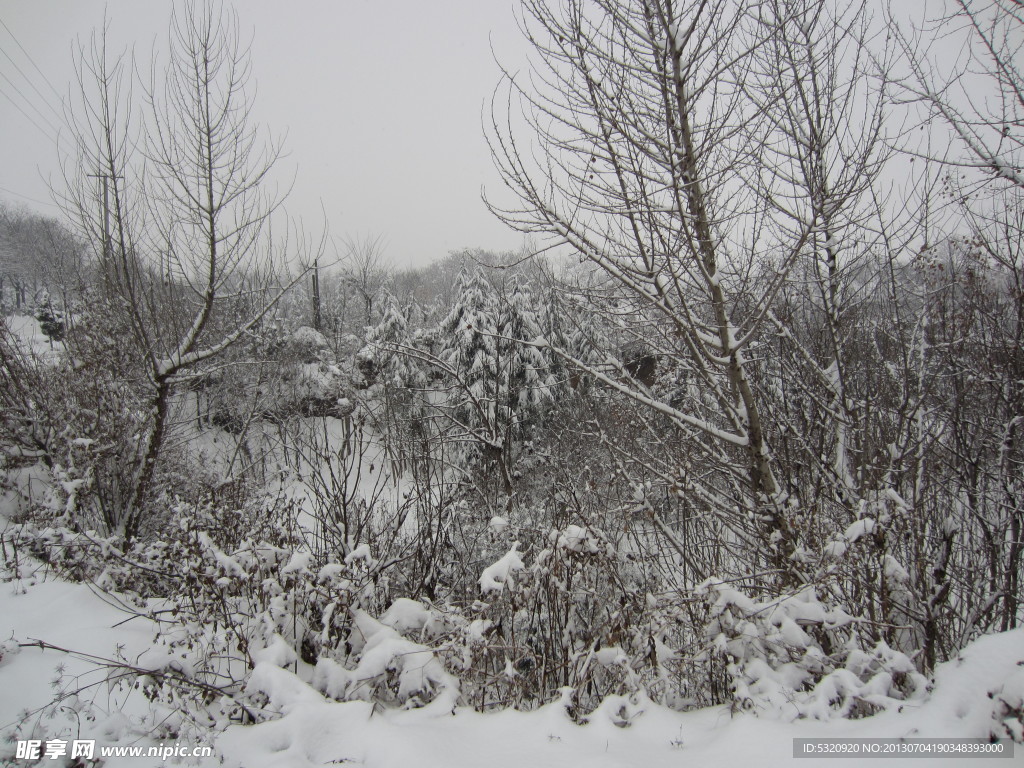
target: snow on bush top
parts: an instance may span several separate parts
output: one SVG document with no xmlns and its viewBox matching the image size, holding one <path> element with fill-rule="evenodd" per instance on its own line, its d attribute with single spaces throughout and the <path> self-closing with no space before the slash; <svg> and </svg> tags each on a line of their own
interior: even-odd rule
<svg viewBox="0 0 1024 768">
<path fill-rule="evenodd" d="M 927 692 L 928 683 L 906 655 L 889 647 L 883 640 L 875 642 L 859 636 L 855 620 L 840 607 L 823 605 L 813 588 L 806 587 L 790 595 L 757 603 L 730 585 L 711 578 L 698 587 L 698 592 L 704 594 L 712 610 L 706 633 L 713 649 L 728 658 L 727 667 L 736 707 L 791 718 L 826 719 L 869 715 L 910 700 L 921 701 Z M 870 531 L 870 525 L 861 525 L 850 531 L 851 539 Z"/>
<path fill-rule="evenodd" d="M 501 592 L 507 584 L 510 588 L 513 584 L 511 574 L 517 571 L 524 570 L 525 566 L 517 549 L 520 542 L 516 541 L 512 546 L 510 550 L 499 560 L 484 570 L 479 580 L 480 588 L 483 593 L 496 592 Z"/>
<path fill-rule="evenodd" d="M 391 691 L 396 703 L 408 703 L 413 697 L 450 709 L 456 705 L 459 689 L 457 679 L 446 671 L 443 665 L 430 648 L 402 637 L 396 630 L 373 618 L 365 612 L 357 609 L 352 611 L 354 627 L 349 643 L 360 657 L 354 669 L 348 669 L 329 658 L 321 657 L 315 669 L 312 686 L 333 698 L 372 700 L 382 698 L 387 699 L 383 689 Z M 397 609 L 392 619 L 407 611 L 408 605 Z M 397 684 L 392 691 L 390 674 L 397 676 Z"/>
<path fill-rule="evenodd" d="M 596 554 L 600 551 L 598 539 L 590 529 L 576 525 L 571 524 L 557 534 L 556 547 L 570 551 L 588 554 Z"/>
<path fill-rule="evenodd" d="M 298 347 L 316 350 L 320 350 L 329 348 L 329 343 L 326 337 L 320 332 L 308 326 L 302 326 L 295 330 L 291 337 L 292 344 Z"/>
</svg>

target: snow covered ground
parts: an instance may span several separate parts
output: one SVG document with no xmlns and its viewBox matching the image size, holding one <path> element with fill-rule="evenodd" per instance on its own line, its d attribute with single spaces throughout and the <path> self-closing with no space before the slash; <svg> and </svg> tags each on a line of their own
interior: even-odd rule
<svg viewBox="0 0 1024 768">
<path fill-rule="evenodd" d="M 271 706 L 282 711 L 282 718 L 254 726 L 232 726 L 215 739 L 216 757 L 196 761 L 199 765 L 279 768 L 335 765 L 510 768 L 527 765 L 620 768 L 628 766 L 833 766 L 835 758 L 793 759 L 793 738 L 980 738 L 988 733 L 993 705 L 989 690 L 1024 695 L 1024 629 L 979 639 L 938 671 L 934 693 L 924 704 L 855 721 L 808 722 L 731 714 L 724 706 L 680 714 L 643 701 L 609 698 L 584 727 L 571 722 L 558 702 L 530 714 L 511 711 L 489 714 L 432 707 L 387 711 L 364 702 L 340 703 L 328 700 L 287 671 L 263 662 L 255 671 L 252 684 L 269 695 Z M 157 631 L 146 619 L 130 619 L 112 603 L 115 599 L 84 586 L 49 578 L 37 567 L 23 564 L 21 576 L 0 583 L 0 636 L 4 651 L 0 664 L 0 732 L 8 735 L 22 721 L 21 737 L 52 738 L 96 738 L 98 745 L 163 743 L 138 734 L 153 722 L 150 704 L 136 691 L 118 689 L 93 662 L 55 650 L 13 646 L 38 640 L 69 650 L 136 663 Z M 1024 747 L 1018 744 L 1013 758 L 871 759 L 869 765 L 1024 766 Z M 44 709 L 63 686 L 95 685 L 54 712 Z M 160 764 L 152 758 L 124 757 L 108 759 L 108 766 Z M 12 754 L 13 744 L 0 745 L 0 756 Z"/>
<path fill-rule="evenodd" d="M 57 363 L 64 348 L 62 342 L 53 342 L 41 331 L 39 321 L 34 317 L 26 315 L 12 315 L 3 319 L 19 347 L 31 356 L 46 363 Z"/>
</svg>

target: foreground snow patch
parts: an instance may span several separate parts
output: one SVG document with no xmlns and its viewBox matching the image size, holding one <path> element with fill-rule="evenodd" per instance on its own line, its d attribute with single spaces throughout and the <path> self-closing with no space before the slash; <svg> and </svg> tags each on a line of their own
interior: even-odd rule
<svg viewBox="0 0 1024 768">
<path fill-rule="evenodd" d="M 230 728 L 217 741 L 225 766 L 280 768 L 353 764 L 389 768 L 476 768 L 520 768 L 525 765 L 600 768 L 679 766 L 835 766 L 834 760 L 793 759 L 794 738 L 988 738 L 995 723 L 994 708 L 1024 696 L 1024 628 L 1011 632 L 979 639 L 952 661 L 939 667 L 934 691 L 927 701 L 859 720 L 785 722 L 746 714 L 733 715 L 725 706 L 678 714 L 642 698 L 609 697 L 582 727 L 572 721 L 559 701 L 532 713 L 509 711 L 487 714 L 435 705 L 415 710 L 384 709 L 367 702 L 336 702 L 311 698 L 300 686 L 285 683 L 292 673 L 279 669 L 264 690 L 285 715 L 281 719 L 255 726 Z M 1024 765 L 1024 745 L 1018 744 L 1013 759 L 944 758 L 942 766 L 987 766 L 994 768 Z M 876 768 L 931 764 L 928 759 L 907 763 L 905 759 L 871 759 Z"/>
<path fill-rule="evenodd" d="M 280 665 L 290 656 L 268 652 L 251 676 L 248 688 L 263 691 L 281 718 L 253 726 L 232 726 L 215 739 L 218 755 L 203 764 L 259 768 L 363 765 L 378 768 L 495 768 L 531 766 L 585 766 L 591 768 L 710 766 L 787 766 L 791 768 L 854 765 L 860 762 L 792 758 L 794 738 L 985 738 L 1000 722 L 1000 714 L 1019 707 L 1024 696 L 1024 629 L 979 639 L 937 670 L 934 690 L 926 701 L 859 720 L 789 722 L 746 714 L 734 715 L 724 706 L 680 714 L 641 698 L 609 697 L 582 727 L 572 721 L 559 701 L 531 713 L 509 711 L 487 714 L 452 708 L 452 701 L 443 696 L 424 708 L 409 710 L 386 709 L 367 701 L 335 702 Z M 103 685 L 103 674 L 78 657 L 16 645 L 33 639 L 109 658 L 118 654 L 141 666 L 162 664 L 148 651 L 156 627 L 142 617 L 129 621 L 106 597 L 82 585 L 53 580 L 37 583 L 17 579 L 0 584 L 0 726 L 4 729 L 52 699 L 50 683 L 59 664 L 82 684 L 98 674 L 93 692 L 110 718 L 87 728 L 100 744 L 156 742 L 137 735 L 144 701 Z M 945 768 L 974 765 L 1001 768 L 1024 765 L 1024 745 L 1018 744 L 1014 759 L 942 759 Z M 392 628 L 374 623 L 366 644 L 393 647 L 399 638 Z M 404 602 L 387 615 L 391 625 L 417 625 L 422 618 Z M 869 764 L 876 768 L 930 765 L 935 761 L 873 759 Z M 360 670 L 344 670 L 345 691 L 360 678 Z M 140 764 L 137 759 L 109 760 L 108 766 Z M 1006 717 L 1007 728 L 1019 727 L 1019 719 Z"/>
</svg>

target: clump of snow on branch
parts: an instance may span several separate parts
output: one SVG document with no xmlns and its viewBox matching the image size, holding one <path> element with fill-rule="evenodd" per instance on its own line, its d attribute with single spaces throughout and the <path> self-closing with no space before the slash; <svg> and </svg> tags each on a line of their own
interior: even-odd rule
<svg viewBox="0 0 1024 768">
<path fill-rule="evenodd" d="M 500 593 L 507 587 L 513 587 L 512 573 L 524 570 L 525 566 L 518 550 L 519 542 L 515 542 L 508 553 L 484 570 L 479 581 L 481 592 L 485 593 L 496 592 Z"/>
</svg>

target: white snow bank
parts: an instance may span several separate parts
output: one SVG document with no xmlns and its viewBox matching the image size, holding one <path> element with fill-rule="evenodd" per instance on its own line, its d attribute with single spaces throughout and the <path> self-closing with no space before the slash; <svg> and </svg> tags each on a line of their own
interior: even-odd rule
<svg viewBox="0 0 1024 768">
<path fill-rule="evenodd" d="M 477 768 L 521 768 L 526 765 L 599 768 L 705 766 L 813 768 L 834 762 L 792 759 L 794 738 L 985 738 L 989 732 L 993 702 L 987 691 L 1015 684 L 1024 658 L 1023 629 L 976 641 L 956 660 L 940 667 L 933 696 L 925 704 L 858 720 L 781 722 L 745 714 L 733 715 L 724 706 L 680 714 L 642 698 L 608 697 L 582 727 L 566 716 L 564 702 L 556 702 L 531 713 L 506 711 L 485 715 L 470 711 L 380 709 L 361 702 L 298 705 L 281 720 L 250 727 L 232 727 L 216 742 L 227 766 L 288 768 L 343 764 L 372 765 L 378 768 Z M 946 758 L 940 763 L 949 768 L 1024 765 L 1024 745 L 1018 745 L 1013 759 Z M 907 768 L 907 759 L 871 759 L 870 764 L 879 768 Z"/>
<path fill-rule="evenodd" d="M 582 727 L 566 716 L 564 703 L 556 702 L 531 713 L 507 711 L 484 715 L 461 708 L 453 715 L 450 702 L 414 709 L 388 709 L 362 701 L 339 703 L 328 699 L 290 671 L 265 660 L 254 670 L 247 687 L 267 693 L 270 710 L 282 713 L 279 719 L 253 726 L 232 726 L 215 740 L 219 754 L 202 765 L 287 768 L 291 766 L 370 765 L 380 768 L 477 768 L 521 768 L 525 765 L 600 768 L 706 766 L 756 766 L 796 768 L 839 765 L 833 761 L 793 760 L 793 738 L 987 738 L 994 728 L 1020 728 L 1010 709 L 1024 701 L 1024 628 L 977 640 L 937 671 L 934 690 L 928 699 L 859 720 L 785 722 L 746 714 L 732 715 L 725 706 L 679 714 L 642 698 L 608 697 Z M 68 648 L 111 657 L 119 644 L 128 660 L 170 669 L 172 659 L 164 652 L 143 653 L 149 648 L 156 626 L 141 617 L 124 624 L 125 615 L 84 586 L 53 581 L 32 585 L 11 580 L 0 585 L 0 731 L 6 731 L 22 710 L 38 708 L 50 700 L 54 668 L 63 663 L 68 674 L 92 674 L 88 663 L 53 651 L 25 648 L 16 653 L 11 638 L 23 643 L 35 637 Z M 316 673 L 327 698 L 353 692 L 350 687 L 375 682 L 394 685 L 401 676 L 409 690 L 445 674 L 430 650 L 400 637 L 394 629 L 365 615 L 354 615 L 360 634 L 354 639 L 363 655 L 356 670 L 322 659 Z M 131 707 L 103 723 L 82 722 L 83 736 L 106 746 L 131 737 Z M 951 758 L 940 761 L 945 768 L 1024 766 L 1024 745 L 1018 744 L 1014 759 Z M 124 694 L 107 689 L 100 676 L 95 690 L 104 704 L 119 705 Z M 872 768 L 904 768 L 933 761 L 872 759 Z M 397 623 L 418 621 L 409 605 L 401 604 L 390 616 Z M 616 663 L 616 648 L 601 650 L 597 663 Z M 138 758 L 110 758 L 106 766 L 137 766 Z M 722 589 L 719 597 L 727 602 L 736 596 Z"/>
<path fill-rule="evenodd" d="M 16 745 L 5 738 L 25 738 L 28 732 L 36 738 L 95 739 L 98 746 L 130 745 L 153 746 L 161 742 L 142 735 L 152 724 L 153 709 L 140 691 L 108 679 L 107 672 L 78 654 L 92 654 L 99 658 L 120 658 L 140 668 L 190 673 L 191 661 L 180 655 L 175 655 L 163 647 L 150 647 L 157 627 L 145 618 L 131 620 L 110 601 L 84 585 L 52 580 L 36 583 L 33 579 L 0 582 L 0 765 L 13 753 Z M 128 768 L 140 765 L 137 757 L 110 757 L 104 759 L 105 768 Z M 37 640 L 76 653 L 70 654 L 47 648 L 17 646 Z M 60 708 L 47 708 L 57 696 L 64 696 Z M 216 757 L 200 765 L 218 766 Z M 149 718 L 150 726 L 143 724 L 143 718 Z"/>
</svg>

